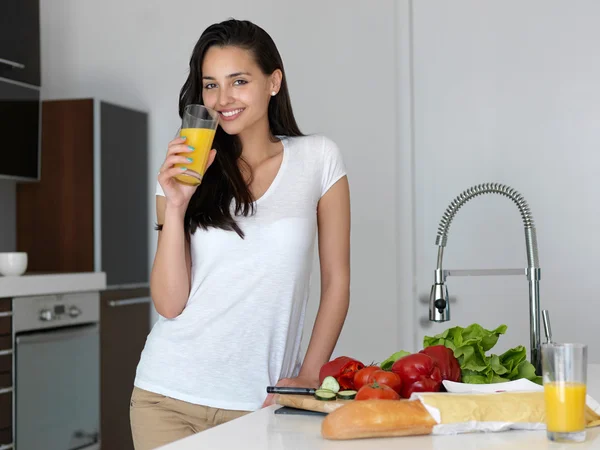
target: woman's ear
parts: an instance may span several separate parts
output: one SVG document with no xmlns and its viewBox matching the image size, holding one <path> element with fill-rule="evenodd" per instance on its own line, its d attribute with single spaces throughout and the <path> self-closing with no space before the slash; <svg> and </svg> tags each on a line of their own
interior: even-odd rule
<svg viewBox="0 0 600 450">
<path fill-rule="evenodd" d="M 276 69 L 271 75 L 270 77 L 271 81 L 271 93 L 272 95 L 276 95 L 279 91 L 280 90 L 283 76 L 282 72 L 280 69 Z M 275 94 L 272 93 L 274 92 Z"/>
</svg>

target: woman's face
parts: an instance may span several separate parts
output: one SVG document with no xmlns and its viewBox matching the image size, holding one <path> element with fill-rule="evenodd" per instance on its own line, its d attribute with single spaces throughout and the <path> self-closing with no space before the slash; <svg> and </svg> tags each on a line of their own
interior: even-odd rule
<svg viewBox="0 0 600 450">
<path fill-rule="evenodd" d="M 202 66 L 203 101 L 206 106 L 219 112 L 219 123 L 225 132 L 231 135 L 236 135 L 248 129 L 262 120 L 267 120 L 268 106 L 272 92 L 279 92 L 282 73 L 278 70 L 271 75 L 265 75 L 256 63 L 250 51 L 232 46 L 223 47 L 213 46 L 206 51 Z"/>
</svg>

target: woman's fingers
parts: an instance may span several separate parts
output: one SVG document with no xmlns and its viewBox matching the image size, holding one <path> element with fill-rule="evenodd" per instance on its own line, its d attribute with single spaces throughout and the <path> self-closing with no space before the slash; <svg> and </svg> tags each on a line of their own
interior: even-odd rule
<svg viewBox="0 0 600 450">
<path fill-rule="evenodd" d="M 184 173 L 201 181 L 202 177 L 197 172 L 185 168 L 173 167 L 170 168 L 165 170 L 160 173 L 158 177 L 159 182 L 161 186 L 166 183 L 172 178 Z"/>
</svg>

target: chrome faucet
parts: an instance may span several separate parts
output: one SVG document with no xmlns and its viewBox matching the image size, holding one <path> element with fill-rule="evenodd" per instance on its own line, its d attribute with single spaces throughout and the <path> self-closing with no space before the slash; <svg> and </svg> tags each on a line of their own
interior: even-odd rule
<svg viewBox="0 0 600 450">
<path fill-rule="evenodd" d="M 531 362 L 534 366 L 537 374 L 541 376 L 541 356 L 539 287 L 540 273 L 536 234 L 533 218 L 527 203 L 521 194 L 506 185 L 494 183 L 487 183 L 471 187 L 454 199 L 444 213 L 439 225 L 436 240 L 438 248 L 437 266 L 435 272 L 435 281 L 431 289 L 430 302 L 429 321 L 444 322 L 450 320 L 450 305 L 447 288 L 445 283 L 448 276 L 483 276 L 506 275 L 525 275 L 529 283 L 530 342 L 530 352 Z M 442 265 L 444 248 L 447 242 L 449 228 L 452 221 L 460 208 L 467 202 L 473 198 L 485 194 L 498 194 L 507 197 L 515 203 L 518 208 L 524 222 L 527 259 L 527 269 L 454 270 L 443 270 Z"/>
</svg>

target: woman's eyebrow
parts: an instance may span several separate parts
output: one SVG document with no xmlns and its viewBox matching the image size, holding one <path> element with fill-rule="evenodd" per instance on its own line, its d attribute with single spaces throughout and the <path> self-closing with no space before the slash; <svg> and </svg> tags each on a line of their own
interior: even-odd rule
<svg viewBox="0 0 600 450">
<path fill-rule="evenodd" d="M 235 73 L 230 74 L 225 78 L 234 78 L 239 76 L 244 75 L 250 76 L 251 74 L 248 72 L 237 72 Z M 215 80 L 217 79 L 211 76 L 203 76 L 202 78 L 206 80 Z"/>
</svg>

